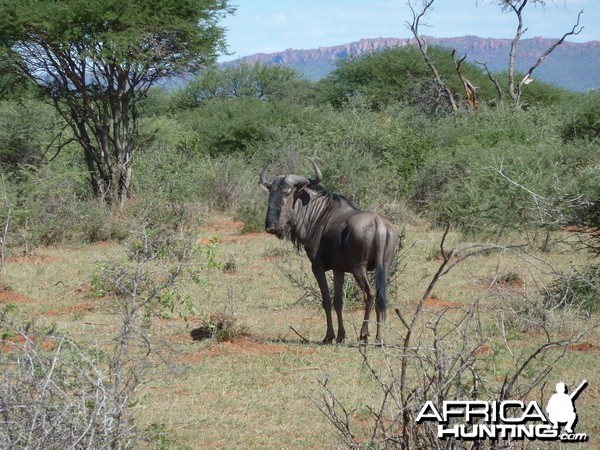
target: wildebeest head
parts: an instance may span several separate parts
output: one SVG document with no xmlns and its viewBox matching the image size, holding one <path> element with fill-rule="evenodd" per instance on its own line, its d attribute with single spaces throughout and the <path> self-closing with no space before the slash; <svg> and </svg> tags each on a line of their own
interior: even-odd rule
<svg viewBox="0 0 600 450">
<path fill-rule="evenodd" d="M 265 223 L 265 230 L 271 234 L 275 234 L 278 238 L 283 239 L 285 235 L 286 220 L 287 214 L 293 207 L 294 200 L 298 198 L 306 187 L 316 187 L 322 180 L 322 175 L 318 167 L 315 162 L 311 160 L 315 173 L 315 179 L 309 179 L 305 177 L 293 174 L 277 176 L 270 183 L 265 179 L 266 166 L 260 174 L 260 185 L 269 192 L 268 208 Z"/>
</svg>

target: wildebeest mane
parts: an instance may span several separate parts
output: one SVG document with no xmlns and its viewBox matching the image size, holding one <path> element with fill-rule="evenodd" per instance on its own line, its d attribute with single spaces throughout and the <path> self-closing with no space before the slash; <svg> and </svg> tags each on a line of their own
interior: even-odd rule
<svg viewBox="0 0 600 450">
<path fill-rule="evenodd" d="M 301 193 L 294 201 L 293 213 L 294 219 L 293 224 L 286 226 L 285 235 L 299 250 L 302 246 L 306 249 L 319 247 L 320 233 L 313 230 L 323 230 L 323 224 L 330 216 L 333 211 L 340 209 L 347 209 L 359 211 L 356 205 L 350 200 L 338 193 L 329 191 L 320 185 L 318 188 L 305 188 Z"/>
</svg>

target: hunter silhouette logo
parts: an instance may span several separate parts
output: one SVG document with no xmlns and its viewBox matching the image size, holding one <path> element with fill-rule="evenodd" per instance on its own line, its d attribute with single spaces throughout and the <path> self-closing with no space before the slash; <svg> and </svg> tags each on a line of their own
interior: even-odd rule
<svg viewBox="0 0 600 450">
<path fill-rule="evenodd" d="M 584 442 L 589 439 L 586 433 L 574 433 L 577 416 L 574 401 L 587 385 L 587 379 L 568 395 L 566 384 L 562 382 L 556 383 L 556 391 L 550 398 L 546 407 L 546 415 L 536 401 L 525 402 L 518 400 L 488 401 L 478 400 L 463 400 L 443 401 L 441 405 L 428 400 L 422 407 L 416 419 L 416 423 L 429 422 L 437 423 L 437 438 L 444 439 L 452 437 L 461 440 L 504 439 L 525 440 L 559 440 L 565 442 Z M 560 424 L 564 424 L 564 432 L 560 431 Z"/>
<path fill-rule="evenodd" d="M 559 428 L 559 423 L 566 423 L 565 432 L 572 434 L 573 432 L 573 428 L 577 421 L 577 416 L 574 404 L 574 400 L 587 385 L 587 380 L 584 380 L 570 395 L 566 393 L 566 385 L 561 382 L 556 384 L 556 393 L 552 395 L 546 408 L 548 415 L 548 419 L 552 422 L 554 430 Z"/>
</svg>

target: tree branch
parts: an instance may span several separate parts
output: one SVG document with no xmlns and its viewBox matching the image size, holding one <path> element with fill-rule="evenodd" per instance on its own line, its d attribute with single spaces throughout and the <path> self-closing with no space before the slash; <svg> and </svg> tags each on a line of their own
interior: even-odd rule
<svg viewBox="0 0 600 450">
<path fill-rule="evenodd" d="M 427 52 L 427 42 L 419 34 L 419 27 L 421 19 L 425 16 L 427 12 L 432 6 L 435 0 L 424 0 L 422 10 L 417 14 L 410 1 L 406 2 L 411 10 L 413 17 L 412 23 L 406 22 L 407 25 L 413 34 L 425 62 L 431 71 L 439 87 L 446 95 L 453 111 L 457 111 L 458 107 L 451 91 L 442 80 L 437 69 L 431 60 Z"/>
<path fill-rule="evenodd" d="M 467 100 L 468 109 L 473 110 L 477 109 L 477 88 L 465 77 L 463 73 L 460 69 L 461 64 L 465 61 L 466 57 L 466 53 L 458 62 L 455 58 L 456 51 L 454 48 L 452 51 L 452 56 L 455 68 L 461 82 L 465 91 L 466 100 Z"/>
<path fill-rule="evenodd" d="M 487 65 L 487 63 L 475 60 L 475 63 L 480 65 L 483 66 L 488 77 L 494 85 L 498 94 L 498 101 L 500 105 L 504 105 L 505 95 L 504 91 L 495 76 L 492 74 Z"/>
<path fill-rule="evenodd" d="M 562 37 L 546 50 L 529 69 L 526 74 L 520 82 L 519 85 L 528 84 L 531 80 L 531 76 L 533 72 L 545 59 L 551 53 L 560 45 L 564 42 L 567 37 L 573 35 L 577 35 L 585 28 L 579 25 L 580 23 L 580 18 L 583 13 L 582 9 L 578 14 L 576 23 L 569 32 L 565 33 Z"/>
</svg>

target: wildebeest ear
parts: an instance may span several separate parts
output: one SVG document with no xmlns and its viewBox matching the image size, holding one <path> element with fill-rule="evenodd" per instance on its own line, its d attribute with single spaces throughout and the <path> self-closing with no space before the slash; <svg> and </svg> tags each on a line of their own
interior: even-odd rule
<svg viewBox="0 0 600 450">
<path fill-rule="evenodd" d="M 259 178 L 259 185 L 268 192 L 270 189 L 271 184 L 268 182 L 265 176 L 266 174 L 267 167 L 266 165 L 260 173 Z"/>
<path fill-rule="evenodd" d="M 304 191 L 307 185 L 308 184 L 300 184 L 295 186 L 294 198 L 297 199 Z"/>
</svg>

